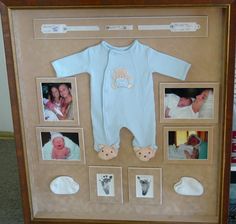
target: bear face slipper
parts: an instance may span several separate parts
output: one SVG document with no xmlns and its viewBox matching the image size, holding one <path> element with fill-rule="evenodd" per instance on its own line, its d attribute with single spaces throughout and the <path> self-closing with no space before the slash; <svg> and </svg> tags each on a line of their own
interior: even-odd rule
<svg viewBox="0 0 236 224">
<path fill-rule="evenodd" d="M 110 160 L 116 157 L 117 157 L 118 153 L 118 149 L 116 149 L 115 145 L 110 146 L 106 145 L 100 145 L 99 148 L 100 146 L 100 151 L 98 153 L 98 157 L 103 160 Z"/>
<path fill-rule="evenodd" d="M 79 188 L 79 184 L 73 180 L 74 179 L 68 176 L 60 176 L 56 178 L 50 183 L 50 187 L 51 191 L 55 194 L 62 195 L 67 195 L 74 194 L 78 192 L 80 187 Z"/>
<path fill-rule="evenodd" d="M 181 177 L 180 181 L 178 182 L 174 185 L 174 189 L 177 194 L 188 196 L 201 196 L 203 194 L 204 190 L 203 186 L 199 181 L 192 177 Z"/>
</svg>

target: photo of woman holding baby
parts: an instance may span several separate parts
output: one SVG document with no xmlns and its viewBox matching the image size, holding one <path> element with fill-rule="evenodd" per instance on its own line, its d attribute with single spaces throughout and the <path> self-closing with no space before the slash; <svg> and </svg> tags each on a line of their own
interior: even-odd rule
<svg viewBox="0 0 236 224">
<path fill-rule="evenodd" d="M 42 83 L 42 91 L 43 99 L 42 99 L 44 111 L 44 119 L 47 121 L 72 120 L 74 119 L 73 110 L 73 98 L 71 92 L 71 83 Z"/>
<path fill-rule="evenodd" d="M 184 121 L 192 123 L 204 122 L 214 123 L 218 121 L 219 99 L 219 83 L 160 83 L 160 118 L 161 122 L 165 122 L 169 123 L 173 122 L 176 123 Z"/>
<path fill-rule="evenodd" d="M 207 160 L 209 157 L 209 151 L 208 147 L 209 143 L 209 135 L 208 131 L 196 130 L 178 130 L 174 131 L 168 131 L 168 142 L 167 146 L 168 154 L 167 152 L 168 158 L 168 160 Z"/>
<path fill-rule="evenodd" d="M 164 108 L 165 118 L 180 119 L 188 119 L 209 118 L 207 119 L 213 118 L 214 106 L 213 92 L 213 88 L 166 88 L 165 91 L 164 104 Z"/>
</svg>

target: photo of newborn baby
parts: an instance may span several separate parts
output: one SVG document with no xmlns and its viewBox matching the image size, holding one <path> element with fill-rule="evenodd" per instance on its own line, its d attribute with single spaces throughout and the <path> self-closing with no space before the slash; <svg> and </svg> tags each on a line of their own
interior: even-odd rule
<svg viewBox="0 0 236 224">
<path fill-rule="evenodd" d="M 209 135 L 208 131 L 204 131 L 182 130 L 181 131 L 177 130 L 178 131 L 169 131 L 168 134 L 168 159 L 171 160 L 190 160 L 188 159 L 194 160 L 192 159 L 199 160 L 207 160 L 208 158 L 208 141 Z"/>
<path fill-rule="evenodd" d="M 70 154 L 70 150 L 69 148 L 65 146 L 65 142 L 64 137 L 61 133 L 52 133 L 51 136 L 52 146 L 53 144 L 52 154 L 51 158 L 54 159 L 66 159 L 68 158 Z"/>
<path fill-rule="evenodd" d="M 64 161 L 71 160 L 82 161 L 83 159 L 83 155 L 81 156 L 81 152 L 83 154 L 83 152 L 81 151 L 81 147 L 83 150 L 83 139 L 81 139 L 82 133 L 74 132 L 58 131 L 54 128 L 55 129 L 46 128 L 51 131 L 43 131 L 40 133 L 41 141 L 41 147 L 42 159 L 45 160 L 59 160 Z"/>
</svg>

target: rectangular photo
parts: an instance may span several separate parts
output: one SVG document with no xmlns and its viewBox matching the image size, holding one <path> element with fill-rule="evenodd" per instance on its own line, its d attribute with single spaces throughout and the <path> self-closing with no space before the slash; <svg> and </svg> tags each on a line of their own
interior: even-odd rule
<svg viewBox="0 0 236 224">
<path fill-rule="evenodd" d="M 160 83 L 160 121 L 163 122 L 175 123 L 186 121 L 190 123 L 209 122 L 217 122 L 218 118 L 219 91 L 219 87 L 217 83 Z"/>
<path fill-rule="evenodd" d="M 212 158 L 212 148 L 213 140 L 212 138 L 213 132 L 212 128 L 190 127 L 183 128 L 185 127 L 177 128 L 167 128 L 166 126 L 164 133 L 165 140 L 164 153 L 165 160 L 169 162 L 191 163 L 209 163 Z"/>
<path fill-rule="evenodd" d="M 79 118 L 78 116 L 79 112 L 77 96 L 76 83 L 75 78 L 65 78 L 61 79 L 55 78 L 37 78 L 36 83 L 37 81 L 38 103 L 40 119 L 40 123 L 51 126 L 56 125 L 66 126 L 67 125 L 79 125 Z"/>
<path fill-rule="evenodd" d="M 83 130 L 82 128 L 55 128 L 45 127 L 46 128 L 37 127 L 36 132 L 38 141 L 39 151 L 39 160 L 46 162 L 46 161 L 53 162 L 73 162 L 80 163 L 84 164 L 85 162 L 84 141 Z"/>
<path fill-rule="evenodd" d="M 160 168 L 145 168 L 129 167 L 128 170 L 129 195 L 129 201 L 132 203 L 153 204 L 161 204 L 162 202 L 162 169 Z"/>
<path fill-rule="evenodd" d="M 90 195 L 90 200 L 93 201 L 97 201 L 107 203 L 123 203 L 123 198 L 122 177 L 122 168 L 120 167 L 116 167 L 96 166 L 90 166 L 89 169 L 89 173 Z"/>
</svg>

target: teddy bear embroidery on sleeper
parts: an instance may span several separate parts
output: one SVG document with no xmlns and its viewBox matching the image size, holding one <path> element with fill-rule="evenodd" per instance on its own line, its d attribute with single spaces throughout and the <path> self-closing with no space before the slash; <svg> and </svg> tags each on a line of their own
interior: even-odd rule
<svg viewBox="0 0 236 224">
<path fill-rule="evenodd" d="M 80 74 L 86 72 L 90 74 L 91 96 L 91 115 L 93 130 L 94 144 L 94 148 L 98 153 L 99 158 L 106 160 L 113 159 L 118 155 L 120 139 L 119 135 L 121 128 L 125 127 L 131 131 L 133 135 L 133 146 L 136 156 L 143 161 L 147 161 L 154 157 L 157 149 L 156 140 L 156 129 L 155 106 L 152 75 L 155 71 L 160 74 L 178 79 L 185 80 L 186 76 L 191 65 L 185 61 L 157 51 L 148 46 L 141 43 L 136 39 L 130 45 L 123 47 L 117 47 L 111 45 L 105 41 L 79 52 L 54 61 L 52 63 L 58 77 L 66 77 Z"/>
<path fill-rule="evenodd" d="M 112 84 L 113 88 L 122 88 L 120 87 L 127 88 L 131 88 L 133 86 L 132 82 L 132 78 L 128 73 L 126 69 L 118 68 L 114 70 L 113 77 L 113 82 Z"/>
</svg>

